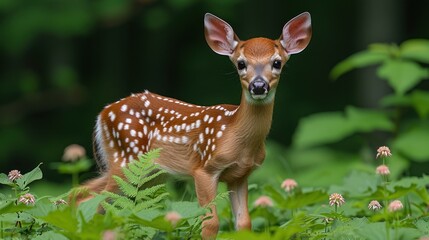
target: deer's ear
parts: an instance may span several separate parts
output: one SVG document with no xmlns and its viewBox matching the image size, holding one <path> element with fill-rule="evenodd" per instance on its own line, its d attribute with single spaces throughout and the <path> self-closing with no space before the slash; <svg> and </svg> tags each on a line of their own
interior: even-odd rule
<svg viewBox="0 0 429 240">
<path fill-rule="evenodd" d="M 305 49 L 310 41 L 312 34 L 311 21 L 311 17 L 308 12 L 304 12 L 297 16 L 292 19 L 284 25 L 282 34 L 280 38 L 280 41 L 283 47 L 288 54 L 295 54 L 300 52 Z"/>
<path fill-rule="evenodd" d="M 228 23 L 217 17 L 209 13 L 206 13 L 204 18 L 205 36 L 207 42 L 211 49 L 218 54 L 223 55 L 231 56 L 235 49 L 238 43 L 239 39 L 235 34 L 232 28 Z"/>
</svg>

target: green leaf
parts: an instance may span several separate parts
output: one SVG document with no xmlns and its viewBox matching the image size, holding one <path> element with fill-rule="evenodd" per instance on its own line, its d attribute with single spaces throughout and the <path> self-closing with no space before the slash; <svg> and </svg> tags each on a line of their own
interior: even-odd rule
<svg viewBox="0 0 429 240">
<path fill-rule="evenodd" d="M 382 52 L 366 50 L 365 51 L 359 52 L 354 54 L 337 64 L 332 70 L 330 74 L 331 79 L 336 79 L 345 73 L 350 71 L 356 68 L 359 68 L 375 64 L 380 63 L 388 59 L 388 55 L 386 53 Z"/>
<path fill-rule="evenodd" d="M 423 162 L 429 161 L 429 149 L 428 145 L 429 141 L 429 127 L 415 127 L 410 130 L 399 135 L 393 144 L 393 149 L 394 149 L 409 158 L 416 161 Z"/>
<path fill-rule="evenodd" d="M 24 204 L 19 204 L 17 205 L 16 206 L 14 201 L 5 201 L 0 204 L 0 216 L 1 214 L 10 213 L 17 213 L 17 212 L 29 210 L 33 208 L 33 206 L 28 206 Z"/>
<path fill-rule="evenodd" d="M 89 222 L 94 216 L 98 211 L 101 203 L 103 201 L 108 197 L 104 195 L 98 195 L 93 198 L 80 204 L 78 207 L 78 213 L 79 211 L 82 215 L 85 221 L 85 222 Z"/>
<path fill-rule="evenodd" d="M 78 161 L 72 162 L 59 162 L 51 163 L 51 167 L 55 169 L 58 169 L 58 172 L 62 174 L 72 174 L 77 173 L 84 172 L 89 170 L 93 164 L 93 161 L 90 160 L 86 158 L 82 158 L 84 159 L 79 159 Z"/>
<path fill-rule="evenodd" d="M 173 202 L 171 203 L 171 207 L 172 211 L 175 211 L 180 214 L 182 218 L 186 219 L 188 218 L 192 218 L 203 215 L 206 211 L 204 208 L 200 207 L 198 203 L 196 202 L 183 201 L 181 202 Z"/>
<path fill-rule="evenodd" d="M 42 179 L 43 175 L 41 169 L 38 167 L 42 164 L 41 162 L 38 166 L 31 171 L 25 174 L 20 178 L 17 179 L 16 182 L 21 189 L 25 189 L 28 185 L 34 181 Z"/>
<path fill-rule="evenodd" d="M 396 94 L 402 95 L 416 85 L 421 81 L 429 76 L 428 70 L 422 67 L 416 63 L 410 61 L 397 59 L 394 59 L 387 61 L 379 67 L 377 74 L 380 77 L 387 80 L 390 86 L 394 89 Z"/>
<path fill-rule="evenodd" d="M 407 107 L 412 105 L 412 101 L 409 95 L 401 95 L 391 94 L 393 95 L 388 95 L 383 97 L 380 101 L 380 105 L 383 107 L 397 107 L 395 106 L 403 107 Z"/>
<path fill-rule="evenodd" d="M 50 212 L 49 214 L 44 217 L 40 217 L 42 219 L 48 223 L 65 231 L 71 233 L 77 233 L 78 231 L 78 221 L 75 214 L 70 207 L 68 207 L 63 209 Z"/>
<path fill-rule="evenodd" d="M 240 231 L 236 232 L 232 232 L 224 233 L 220 234 L 220 239 L 226 239 L 245 240 L 254 240 L 267 239 L 271 239 L 271 237 L 269 233 L 268 232 L 260 233 L 253 232 L 249 231 Z"/>
<path fill-rule="evenodd" d="M 412 92 L 411 97 L 411 101 L 413 106 L 418 114 L 419 114 L 420 118 L 425 119 L 429 116 L 429 92 L 425 91 L 416 90 Z"/>
<path fill-rule="evenodd" d="M 47 231 L 49 232 L 43 232 L 42 234 L 32 238 L 32 240 L 68 240 L 68 238 L 63 235 L 62 234 L 51 231 Z"/>
<path fill-rule="evenodd" d="M 9 180 L 8 175 L 4 174 L 5 173 L 0 173 L 0 184 L 6 185 L 9 186 L 16 186 L 16 184 Z"/>
<path fill-rule="evenodd" d="M 311 115 L 300 120 L 298 127 L 294 136 L 294 145 L 297 147 L 308 147 L 317 145 L 322 144 L 330 143 L 338 141 L 349 135 L 352 131 L 350 124 L 346 120 L 344 115 L 340 112 L 330 112 L 328 113 L 320 113 Z"/>
<path fill-rule="evenodd" d="M 401 55 L 402 57 L 417 61 L 419 61 L 425 63 L 429 63 L 429 40 L 425 39 L 412 39 L 406 41 L 402 43 L 400 47 Z"/>
<path fill-rule="evenodd" d="M 384 113 L 372 110 L 359 109 L 354 107 L 347 107 L 346 109 L 345 116 L 340 112 L 318 113 L 302 119 L 299 123 L 298 127 L 294 136 L 294 145 L 297 147 L 307 147 L 336 142 L 357 132 L 368 132 L 376 130 L 392 131 L 394 129 L 394 125 Z"/>
<path fill-rule="evenodd" d="M 366 132 L 370 132 L 374 130 L 378 130 L 393 131 L 394 125 L 387 116 L 387 115 L 382 112 L 378 111 L 364 109 L 360 109 L 350 106 L 346 108 L 346 115 L 348 120 L 351 125 L 353 130 L 357 131 Z"/>
</svg>

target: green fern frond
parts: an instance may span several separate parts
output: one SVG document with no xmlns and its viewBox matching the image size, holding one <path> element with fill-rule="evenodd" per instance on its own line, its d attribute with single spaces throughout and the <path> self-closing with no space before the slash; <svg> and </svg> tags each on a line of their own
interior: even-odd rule
<svg viewBox="0 0 429 240">
<path fill-rule="evenodd" d="M 164 200 L 166 199 L 169 194 L 166 192 L 155 197 L 155 198 L 144 201 L 141 202 L 136 205 L 134 209 L 136 213 L 137 212 L 140 211 L 144 209 L 147 209 L 155 207 Z"/>
<path fill-rule="evenodd" d="M 143 189 L 137 193 L 136 200 L 143 200 L 147 199 L 148 196 L 152 196 L 155 193 L 160 190 L 165 190 L 165 184 L 159 184 L 161 185 L 157 185 L 147 188 Z"/>
<path fill-rule="evenodd" d="M 117 176 L 113 176 L 114 179 L 118 185 L 119 189 L 128 197 L 132 197 L 133 198 L 137 195 L 138 189 L 138 187 L 133 185 L 133 184 L 127 181 Z"/>
<path fill-rule="evenodd" d="M 154 179 L 162 174 L 166 173 L 166 171 L 164 170 L 158 169 L 156 170 L 150 174 L 141 178 L 139 185 L 139 187 L 142 186 L 150 181 Z"/>
<path fill-rule="evenodd" d="M 134 171 L 130 168 L 136 168 L 136 165 L 134 164 L 129 164 L 128 167 L 122 169 L 123 172 L 125 177 L 128 181 L 134 185 L 138 185 L 138 184 L 140 180 L 139 173 L 138 169 L 137 171 Z"/>
<path fill-rule="evenodd" d="M 107 196 L 109 199 L 113 199 L 114 200 L 125 196 L 121 195 L 111 192 L 105 191 L 104 192 L 103 190 L 102 194 Z"/>
<path fill-rule="evenodd" d="M 113 176 L 113 177 L 117 184 L 123 195 L 110 192 L 103 192 L 108 198 L 102 205 L 106 211 L 110 211 L 116 214 L 127 214 L 145 209 L 162 207 L 161 203 L 165 200 L 167 196 L 165 184 L 160 184 L 141 189 L 144 185 L 167 171 L 165 171 L 160 169 L 158 165 L 154 163 L 154 160 L 159 157 L 159 148 L 148 152 L 144 155 L 140 156 L 138 160 L 130 162 L 127 166 L 122 169 L 124 177 Z"/>
<path fill-rule="evenodd" d="M 111 204 L 112 206 L 117 207 L 121 209 L 133 209 L 135 204 L 134 201 L 126 197 L 123 197 L 119 198 Z"/>
</svg>

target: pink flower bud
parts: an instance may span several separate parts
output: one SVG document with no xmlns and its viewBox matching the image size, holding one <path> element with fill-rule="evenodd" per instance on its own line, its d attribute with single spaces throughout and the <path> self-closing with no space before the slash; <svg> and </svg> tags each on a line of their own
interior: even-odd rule
<svg viewBox="0 0 429 240">
<path fill-rule="evenodd" d="M 400 210 L 403 209 L 403 205 L 401 201 L 399 200 L 395 200 L 391 202 L 388 207 L 389 212 L 395 212 Z"/>
<path fill-rule="evenodd" d="M 291 191 L 298 186 L 297 182 L 293 179 L 286 179 L 282 182 L 281 186 L 286 192 L 290 192 Z"/>
<path fill-rule="evenodd" d="M 267 196 L 261 196 L 254 202 L 254 206 L 257 207 L 272 207 L 273 205 L 273 203 L 271 199 Z"/>
<path fill-rule="evenodd" d="M 376 174 L 383 175 L 381 176 L 386 176 L 390 174 L 390 172 L 389 168 L 385 165 L 381 165 L 377 167 L 376 170 Z"/>
</svg>

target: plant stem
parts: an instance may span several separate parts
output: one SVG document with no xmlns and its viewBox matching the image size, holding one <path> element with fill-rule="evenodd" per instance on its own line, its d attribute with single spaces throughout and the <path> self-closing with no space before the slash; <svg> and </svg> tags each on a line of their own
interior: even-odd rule
<svg viewBox="0 0 429 240">
<path fill-rule="evenodd" d="M 72 176 L 72 187 L 77 187 L 79 184 L 78 173 L 73 173 Z"/>
</svg>

